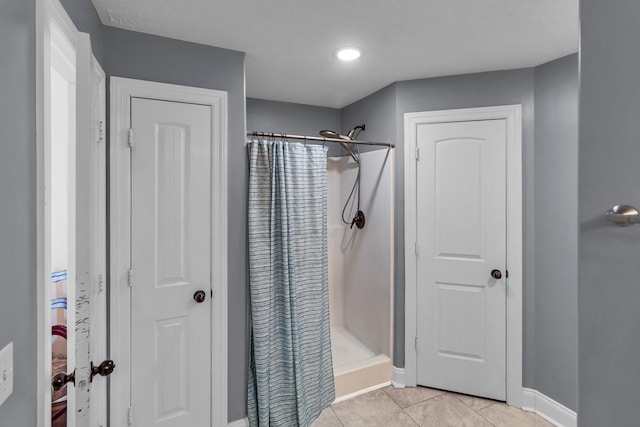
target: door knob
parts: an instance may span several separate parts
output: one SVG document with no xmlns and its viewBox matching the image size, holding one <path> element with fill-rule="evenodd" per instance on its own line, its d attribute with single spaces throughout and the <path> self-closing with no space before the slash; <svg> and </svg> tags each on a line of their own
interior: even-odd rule
<svg viewBox="0 0 640 427">
<path fill-rule="evenodd" d="M 200 303 L 204 302 L 206 298 L 206 293 L 204 292 L 205 291 L 199 290 L 195 292 L 193 296 L 194 300 L 198 303 Z"/>
<path fill-rule="evenodd" d="M 502 274 L 500 270 L 495 269 L 491 271 L 491 277 L 495 279 L 500 279 L 502 278 Z"/>
<path fill-rule="evenodd" d="M 70 374 L 63 373 L 59 373 L 52 377 L 51 381 L 52 389 L 56 391 L 62 389 L 66 384 L 71 383 L 75 384 L 75 371 Z"/>
<path fill-rule="evenodd" d="M 104 360 L 100 365 L 96 366 L 91 361 L 91 369 L 90 382 L 94 381 L 93 380 L 94 376 L 98 375 L 103 376 L 108 376 L 114 371 L 115 367 L 115 363 L 111 360 Z"/>
</svg>

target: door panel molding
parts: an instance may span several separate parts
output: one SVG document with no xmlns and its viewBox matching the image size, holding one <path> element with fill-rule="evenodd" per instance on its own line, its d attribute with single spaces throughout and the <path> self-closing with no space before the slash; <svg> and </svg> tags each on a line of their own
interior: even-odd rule
<svg viewBox="0 0 640 427">
<path fill-rule="evenodd" d="M 131 126 L 131 98 L 136 97 L 205 105 L 211 107 L 212 144 L 211 149 L 211 201 L 212 223 L 211 260 L 213 297 L 211 323 L 212 343 L 225 343 L 225 345 L 212 345 L 211 351 L 212 359 L 212 426 L 227 425 L 227 216 L 227 92 L 115 77 L 110 77 L 110 84 L 110 216 L 110 286 L 111 292 L 110 329 L 110 356 L 117 363 L 118 371 L 111 377 L 110 404 L 111 424 L 116 425 L 127 425 L 130 397 L 130 326 L 131 294 L 129 283 L 131 275 L 135 278 L 135 272 L 130 273 L 131 205 L 131 161 L 129 141 L 129 130 Z"/>
<path fill-rule="evenodd" d="M 427 124 L 504 119 L 506 123 L 507 143 L 506 147 L 507 213 L 507 266 L 509 274 L 507 281 L 507 357 L 506 367 L 507 383 L 506 395 L 508 404 L 515 407 L 522 407 L 522 311 L 522 262 L 523 247 L 522 234 L 522 175 L 523 171 L 522 158 L 522 105 L 501 106 L 407 113 L 404 114 L 405 218 L 405 372 L 407 386 L 417 386 L 417 356 L 415 343 L 417 335 L 417 260 L 416 256 L 417 214 L 417 190 L 416 179 L 417 129 L 419 125 Z"/>
</svg>

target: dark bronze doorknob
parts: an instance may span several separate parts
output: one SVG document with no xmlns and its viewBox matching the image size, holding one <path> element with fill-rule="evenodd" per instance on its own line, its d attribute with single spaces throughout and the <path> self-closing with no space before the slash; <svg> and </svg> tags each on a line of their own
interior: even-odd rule
<svg viewBox="0 0 640 427">
<path fill-rule="evenodd" d="M 75 384 L 75 371 L 70 374 L 59 373 L 52 377 L 51 382 L 52 388 L 56 391 L 62 389 L 67 383 L 71 383 Z"/>
<path fill-rule="evenodd" d="M 200 303 L 204 302 L 206 298 L 206 293 L 204 292 L 205 291 L 199 290 L 195 292 L 193 296 L 194 300 L 198 303 Z"/>
<path fill-rule="evenodd" d="M 93 380 L 94 376 L 98 375 L 103 376 L 108 376 L 114 371 L 115 367 L 115 363 L 111 360 L 104 360 L 100 365 L 96 366 L 91 361 L 91 369 L 90 382 L 94 381 Z"/>
<path fill-rule="evenodd" d="M 500 270 L 495 269 L 491 271 L 491 277 L 493 277 L 495 279 L 500 279 L 502 278 L 502 274 Z"/>
</svg>

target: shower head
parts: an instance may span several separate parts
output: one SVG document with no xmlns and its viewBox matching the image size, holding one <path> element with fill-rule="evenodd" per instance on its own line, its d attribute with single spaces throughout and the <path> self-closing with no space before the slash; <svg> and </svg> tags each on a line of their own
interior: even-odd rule
<svg viewBox="0 0 640 427">
<path fill-rule="evenodd" d="M 327 138 L 341 139 L 349 141 L 351 140 L 355 140 L 356 135 L 357 137 L 356 131 L 360 130 L 365 130 L 365 124 L 359 125 L 350 130 L 347 135 L 343 135 L 331 130 L 321 130 L 320 135 Z"/>
<path fill-rule="evenodd" d="M 342 135 L 337 133 L 337 132 L 330 130 L 320 130 L 320 135 L 326 138 L 342 139 L 347 140 L 351 140 L 353 139 L 348 136 Z"/>
<path fill-rule="evenodd" d="M 365 129 L 365 124 L 359 125 L 350 130 L 347 135 L 343 135 L 331 130 L 321 130 L 320 135 L 326 138 L 340 139 L 347 141 L 353 141 L 357 135 L 356 131 L 360 131 Z M 349 146 L 347 142 L 341 142 L 340 144 L 349 154 L 354 160 L 359 165 L 359 160 L 358 156 Z"/>
</svg>

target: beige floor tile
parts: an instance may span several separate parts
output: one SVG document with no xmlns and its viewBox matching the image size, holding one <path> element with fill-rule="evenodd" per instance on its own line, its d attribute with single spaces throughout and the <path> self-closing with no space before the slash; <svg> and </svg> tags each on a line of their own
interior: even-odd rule
<svg viewBox="0 0 640 427">
<path fill-rule="evenodd" d="M 332 405 L 332 408 L 340 421 L 344 427 L 416 427 L 416 423 L 381 389 Z"/>
<path fill-rule="evenodd" d="M 427 400 L 444 393 L 444 391 L 423 387 L 407 387 L 403 389 L 396 388 L 391 385 L 383 389 L 401 408 L 405 408 L 414 404 Z"/>
<path fill-rule="evenodd" d="M 406 408 L 405 412 L 411 416 L 420 426 L 427 427 L 491 427 L 490 423 L 458 399 L 452 395 L 447 393 L 433 398 Z"/>
<path fill-rule="evenodd" d="M 553 425 L 545 420 L 533 413 L 523 411 L 517 408 L 510 407 L 502 403 L 497 403 L 477 412 L 480 414 L 492 423 L 495 427 L 511 427 L 515 426 L 522 427 L 548 427 Z"/>
<path fill-rule="evenodd" d="M 342 427 L 342 425 L 337 417 L 330 407 L 324 410 L 319 417 L 310 427 Z"/>
<path fill-rule="evenodd" d="M 496 401 L 479 397 L 461 394 L 455 393 L 450 393 L 454 396 L 459 399 L 473 410 L 477 411 L 497 403 Z"/>
</svg>

